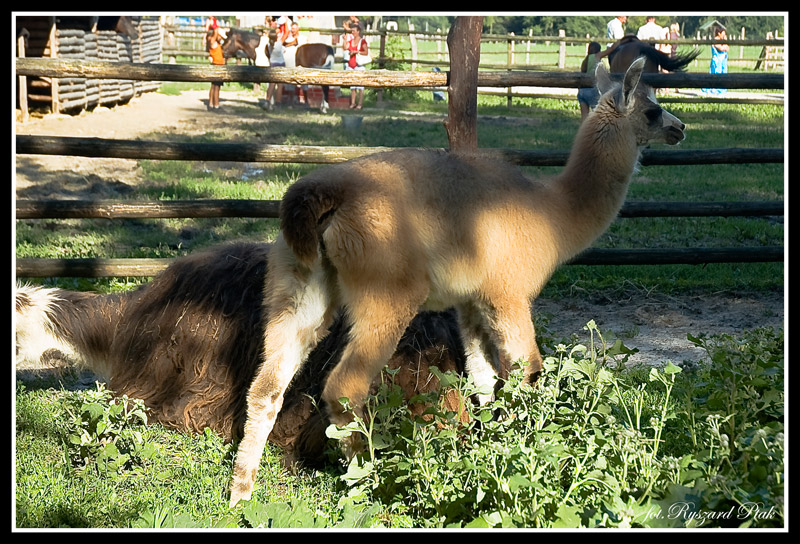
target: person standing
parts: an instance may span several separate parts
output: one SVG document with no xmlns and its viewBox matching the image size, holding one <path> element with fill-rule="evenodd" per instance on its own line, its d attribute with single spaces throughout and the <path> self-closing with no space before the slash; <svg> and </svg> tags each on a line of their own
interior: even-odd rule
<svg viewBox="0 0 800 544">
<path fill-rule="evenodd" d="M 609 47 L 611 43 L 620 39 L 625 36 L 624 27 L 627 21 L 627 16 L 617 16 L 607 23 L 607 38 L 609 41 Z"/>
<path fill-rule="evenodd" d="M 271 67 L 285 67 L 286 65 L 284 58 L 284 43 L 289 34 L 288 17 L 282 16 L 277 19 L 275 26 L 275 32 L 276 38 L 271 50 L 269 60 Z M 270 82 L 268 86 L 266 99 L 268 110 L 274 108 L 276 102 L 281 105 L 283 97 L 283 84 L 279 83 Z"/>
<path fill-rule="evenodd" d="M 607 47 L 611 47 L 616 42 L 625 36 L 624 26 L 627 21 L 627 16 L 617 16 L 607 23 L 607 41 L 608 39 Z M 608 60 L 610 64 L 616 52 L 616 50 L 609 55 Z"/>
<path fill-rule="evenodd" d="M 283 47 L 283 57 L 286 68 L 296 68 L 296 52 L 298 48 L 303 42 L 299 30 L 299 23 L 293 21 L 290 26 L 288 35 L 284 38 Z M 290 85 L 286 90 L 289 92 L 293 102 L 297 100 L 295 93 L 295 85 Z"/>
<path fill-rule="evenodd" d="M 299 24 L 296 22 L 292 22 L 288 35 L 285 38 L 283 44 L 283 55 L 285 66 L 288 68 L 293 68 L 296 66 L 295 61 L 295 56 L 297 48 L 303 43 L 299 30 Z"/>
<path fill-rule="evenodd" d="M 209 37 L 208 31 L 213 29 L 215 36 L 219 36 L 219 24 L 215 16 L 209 16 L 205 22 L 205 33 L 203 37 L 203 46 L 208 50 L 209 46 L 208 35 Z"/>
<path fill-rule="evenodd" d="M 222 41 L 216 29 L 209 29 L 206 33 L 207 48 L 210 60 L 212 65 L 225 65 L 226 63 L 222 50 Z M 207 109 L 211 111 L 218 109 L 220 100 L 220 90 L 222 85 L 222 81 L 213 81 L 210 88 Z"/>
<path fill-rule="evenodd" d="M 347 70 L 348 55 L 353 37 L 352 34 L 352 25 L 359 24 L 359 19 L 355 16 L 349 16 L 342 24 L 343 29 L 342 42 L 342 53 L 344 65 L 344 69 Z"/>
<path fill-rule="evenodd" d="M 360 62 L 363 58 L 369 55 L 368 41 L 361 36 L 361 28 L 359 24 L 353 23 L 351 27 L 352 38 L 348 43 L 346 70 L 366 70 L 365 65 Z M 362 109 L 364 96 L 364 86 L 355 86 L 351 87 L 350 100 L 350 109 Z"/>
<path fill-rule="evenodd" d="M 670 24 L 668 31 L 668 40 L 673 41 L 680 39 L 680 26 L 676 21 Z M 672 58 L 676 57 L 677 48 L 677 44 L 668 44 L 668 48 L 663 49 L 662 51 L 668 54 Z"/>
<path fill-rule="evenodd" d="M 665 29 L 657 24 L 656 24 L 654 16 L 647 16 L 645 25 L 642 25 L 637 32 L 637 38 L 644 41 L 651 40 L 660 40 L 665 38 Z"/>
<path fill-rule="evenodd" d="M 601 45 L 597 42 L 589 42 L 587 49 L 587 54 L 581 65 L 581 73 L 588 73 L 594 75 L 598 63 L 602 63 L 602 58 L 613 53 L 619 43 L 617 41 L 610 47 L 605 50 L 601 50 Z M 581 111 L 581 121 L 583 121 L 589 113 L 591 109 L 597 105 L 599 98 L 599 92 L 595 85 L 588 87 L 581 87 L 578 91 L 577 97 Z"/>
<path fill-rule="evenodd" d="M 711 50 L 712 56 L 709 71 L 710 74 L 728 74 L 728 56 L 729 46 L 727 43 L 716 43 L 711 46 Z M 718 25 L 715 30 L 715 34 L 714 39 L 721 42 L 725 42 L 727 39 L 726 29 Z M 712 94 L 721 94 L 726 93 L 727 89 L 711 88 L 704 88 L 702 92 Z"/>
</svg>

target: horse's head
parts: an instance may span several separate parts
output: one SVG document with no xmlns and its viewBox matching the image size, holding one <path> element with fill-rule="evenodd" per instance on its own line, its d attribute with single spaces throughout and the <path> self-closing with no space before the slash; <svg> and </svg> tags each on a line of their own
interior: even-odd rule
<svg viewBox="0 0 800 544">
<path fill-rule="evenodd" d="M 231 29 L 228 33 L 222 44 L 222 49 L 223 55 L 226 59 L 235 57 L 240 50 L 251 60 L 255 60 L 256 56 L 255 49 L 250 40 L 245 38 L 242 33 L 242 32 L 236 29 Z"/>
<path fill-rule="evenodd" d="M 126 35 L 134 39 L 138 37 L 138 31 L 132 20 L 131 16 L 120 16 L 115 29 L 116 31 Z"/>
<path fill-rule="evenodd" d="M 235 34 L 230 31 L 221 44 L 223 55 L 226 59 L 234 57 L 236 53 L 239 48 L 236 42 Z"/>
</svg>

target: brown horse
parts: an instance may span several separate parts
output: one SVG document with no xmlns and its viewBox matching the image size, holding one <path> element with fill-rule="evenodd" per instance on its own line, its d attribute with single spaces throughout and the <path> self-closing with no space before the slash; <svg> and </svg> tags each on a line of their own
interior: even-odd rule
<svg viewBox="0 0 800 544">
<path fill-rule="evenodd" d="M 295 55 L 295 65 L 299 67 L 329 69 L 333 69 L 334 61 L 334 50 L 332 46 L 320 43 L 301 44 L 297 49 Z M 322 85 L 323 95 L 320 110 L 323 114 L 327 112 L 328 107 L 329 85 Z M 304 84 L 303 91 L 308 97 L 307 91 L 308 86 Z"/>
<path fill-rule="evenodd" d="M 247 57 L 251 64 L 255 62 L 257 54 L 257 50 L 261 41 L 261 35 L 254 32 L 239 29 L 231 28 L 227 33 L 222 45 L 223 54 L 226 59 L 236 57 L 238 52 L 242 52 Z"/>
<path fill-rule="evenodd" d="M 614 73 L 624 73 L 635 59 L 642 55 L 646 57 L 644 72 L 653 73 L 658 73 L 660 69 L 671 72 L 681 71 L 700 54 L 700 50 L 695 48 L 692 52 L 677 55 L 673 57 L 658 50 L 651 44 L 640 40 L 632 35 L 627 35 L 618 41 L 617 47 L 610 57 L 610 71 Z"/>
</svg>

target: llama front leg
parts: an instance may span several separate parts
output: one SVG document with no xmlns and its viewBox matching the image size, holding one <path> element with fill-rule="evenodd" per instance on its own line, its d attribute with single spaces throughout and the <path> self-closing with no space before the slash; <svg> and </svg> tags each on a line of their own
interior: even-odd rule
<svg viewBox="0 0 800 544">
<path fill-rule="evenodd" d="M 497 373 L 496 366 L 497 352 L 488 333 L 482 313 L 470 302 L 457 306 L 458 323 L 465 351 L 465 370 L 467 374 L 472 376 L 474 384 L 482 391 L 475 396 L 478 403 L 483 405 L 492 400 L 495 386 L 497 382 Z"/>
<path fill-rule="evenodd" d="M 526 299 L 522 301 L 510 301 L 493 305 L 493 309 L 488 313 L 487 318 L 498 348 L 501 361 L 500 370 L 502 380 L 506 377 L 511 364 L 521 361 L 527 362 L 524 372 L 525 381 L 530 384 L 535 384 L 542 370 L 542 357 L 537 345 L 534 326 L 531 315 L 530 305 Z"/>
</svg>

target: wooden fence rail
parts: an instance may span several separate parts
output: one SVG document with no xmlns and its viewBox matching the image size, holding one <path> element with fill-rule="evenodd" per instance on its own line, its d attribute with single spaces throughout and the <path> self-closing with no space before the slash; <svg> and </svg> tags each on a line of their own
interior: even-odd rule
<svg viewBox="0 0 800 544">
<path fill-rule="evenodd" d="M 165 201 L 117 200 L 38 200 L 18 199 L 16 203 L 16 219 L 90 218 L 99 219 L 184 218 L 231 218 L 238 217 L 261 218 L 278 218 L 279 200 L 218 199 L 179 200 Z M 624 203 L 619 215 L 622 218 L 658 217 L 691 217 L 776 216 L 784 215 L 784 201 L 655 202 L 631 202 Z"/>
<path fill-rule="evenodd" d="M 449 85 L 449 73 L 381 70 L 351 71 L 322 70 L 302 68 L 282 68 L 247 66 L 178 65 L 139 63 L 120 63 L 72 59 L 16 58 L 16 74 L 25 76 L 144 80 L 157 81 L 174 81 L 280 83 L 296 85 L 315 85 L 381 87 L 440 87 Z M 642 74 L 643 81 L 654 87 L 715 88 L 745 88 L 784 89 L 784 74 L 753 74 L 745 73 L 723 74 L 670 73 L 666 74 Z M 509 71 L 487 72 L 478 72 L 478 86 L 486 87 L 540 86 L 545 87 L 589 87 L 593 85 L 593 75 L 579 72 L 541 72 Z"/>
<path fill-rule="evenodd" d="M 572 265 L 640 265 L 695 264 L 743 262 L 776 262 L 785 260 L 783 247 L 766 246 L 764 247 L 735 248 L 639 249 L 608 249 L 592 248 L 565 264 Z M 175 260 L 170 258 L 71 258 L 65 259 L 21 258 L 16 260 L 16 277 L 147 277 L 156 275 Z"/>
<path fill-rule="evenodd" d="M 342 162 L 361 156 L 394 149 L 390 147 L 361 147 L 282 145 L 239 143 L 169 142 L 74 137 L 15 135 L 16 154 L 36 154 L 135 159 L 170 160 L 305 163 L 326 164 Z M 780 148 L 714 148 L 695 150 L 642 150 L 641 161 L 642 166 L 659 165 L 686 165 L 744 163 L 780 163 L 784 161 L 784 150 Z M 569 150 L 522 150 L 495 148 L 482 148 L 481 153 L 522 166 L 564 166 L 569 155 Z"/>
</svg>

